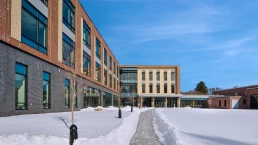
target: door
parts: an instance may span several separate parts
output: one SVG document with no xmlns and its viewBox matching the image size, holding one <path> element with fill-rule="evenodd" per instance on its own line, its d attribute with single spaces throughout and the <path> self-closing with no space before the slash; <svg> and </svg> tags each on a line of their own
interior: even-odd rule
<svg viewBox="0 0 258 145">
<path fill-rule="evenodd" d="M 239 109 L 239 100 L 234 100 L 233 98 L 232 103 L 232 109 Z"/>
</svg>

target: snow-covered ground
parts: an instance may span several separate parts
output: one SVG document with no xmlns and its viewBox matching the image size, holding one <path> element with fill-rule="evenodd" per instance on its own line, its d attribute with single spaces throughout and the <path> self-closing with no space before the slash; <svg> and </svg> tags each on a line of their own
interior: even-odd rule
<svg viewBox="0 0 258 145">
<path fill-rule="evenodd" d="M 211 109 L 205 109 L 183 108 L 164 108 L 162 109 L 156 109 L 153 113 L 155 121 L 155 125 L 157 126 L 158 130 L 157 132 L 162 132 L 163 134 L 158 133 L 158 134 L 165 145 L 224 145 L 258 145 L 258 124 L 257 126 L 258 118 L 258 110 L 233 110 Z"/>
<path fill-rule="evenodd" d="M 4 117 L 0 118 L 0 145 L 61 145 L 68 144 L 69 132 L 69 128 L 68 128 L 71 124 L 71 112 L 63 112 L 61 113 L 35 114 L 31 115 L 22 115 L 18 116 Z M 96 108 L 90 108 L 75 112 L 75 123 L 78 127 L 79 139 L 75 143 L 75 145 L 85 145 L 83 144 L 92 145 L 125 145 L 130 143 L 130 139 L 134 134 L 136 130 L 140 112 L 146 109 L 141 109 L 135 108 L 133 113 L 130 112 L 130 106 L 122 108 L 122 113 L 123 119 L 117 118 L 118 114 L 118 109 L 114 107 L 106 108 L 102 111 L 98 112 L 93 110 Z"/>
</svg>

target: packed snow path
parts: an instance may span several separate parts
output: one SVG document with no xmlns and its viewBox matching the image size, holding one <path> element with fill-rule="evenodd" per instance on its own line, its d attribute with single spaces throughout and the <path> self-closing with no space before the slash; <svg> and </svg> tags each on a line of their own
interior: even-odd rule
<svg viewBox="0 0 258 145">
<path fill-rule="evenodd" d="M 153 127 L 153 122 L 152 111 L 154 110 L 148 110 L 146 111 L 141 113 L 138 124 L 136 132 L 131 140 L 130 145 L 162 145 L 162 144 L 159 140 L 158 136 L 155 133 L 155 131 Z"/>
</svg>

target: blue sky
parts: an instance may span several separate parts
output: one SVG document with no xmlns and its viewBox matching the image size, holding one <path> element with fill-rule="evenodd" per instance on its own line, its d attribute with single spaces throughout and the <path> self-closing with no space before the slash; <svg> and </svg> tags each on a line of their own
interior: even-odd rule
<svg viewBox="0 0 258 145">
<path fill-rule="evenodd" d="M 252 0 L 175 0 L 80 0 L 82 4 L 112 51 L 115 55 L 120 64 L 161 65 L 172 65 L 176 64 L 181 66 L 181 91 L 193 90 L 199 81 L 204 81 L 209 88 L 213 87 L 230 88 L 234 86 L 240 86 L 258 84 L 258 1 Z"/>
</svg>

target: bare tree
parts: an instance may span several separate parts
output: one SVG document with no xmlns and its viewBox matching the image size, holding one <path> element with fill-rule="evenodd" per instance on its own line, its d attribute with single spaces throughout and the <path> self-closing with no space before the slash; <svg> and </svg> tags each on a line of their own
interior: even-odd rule
<svg viewBox="0 0 258 145">
<path fill-rule="evenodd" d="M 63 74 L 70 80 L 69 86 L 69 90 L 65 90 L 65 98 L 66 96 L 71 94 L 72 100 L 71 113 L 72 111 L 72 124 L 74 124 L 74 109 L 75 105 L 77 105 L 78 96 L 85 88 L 86 87 L 91 86 L 91 81 L 89 81 L 81 77 L 76 76 L 81 73 L 82 70 L 85 75 L 90 75 L 90 66 L 86 67 L 84 67 L 84 63 L 85 64 L 87 60 L 87 56 L 84 56 L 83 54 L 83 58 L 82 65 L 83 69 L 81 68 L 77 68 L 76 65 L 79 61 L 78 57 L 74 57 L 74 48 L 66 44 L 63 44 L 63 63 L 71 67 L 72 68 L 64 69 L 62 70 L 67 73 Z M 68 96 L 69 100 L 70 102 L 70 98 Z M 88 65 L 90 65 L 89 63 Z"/>
</svg>

